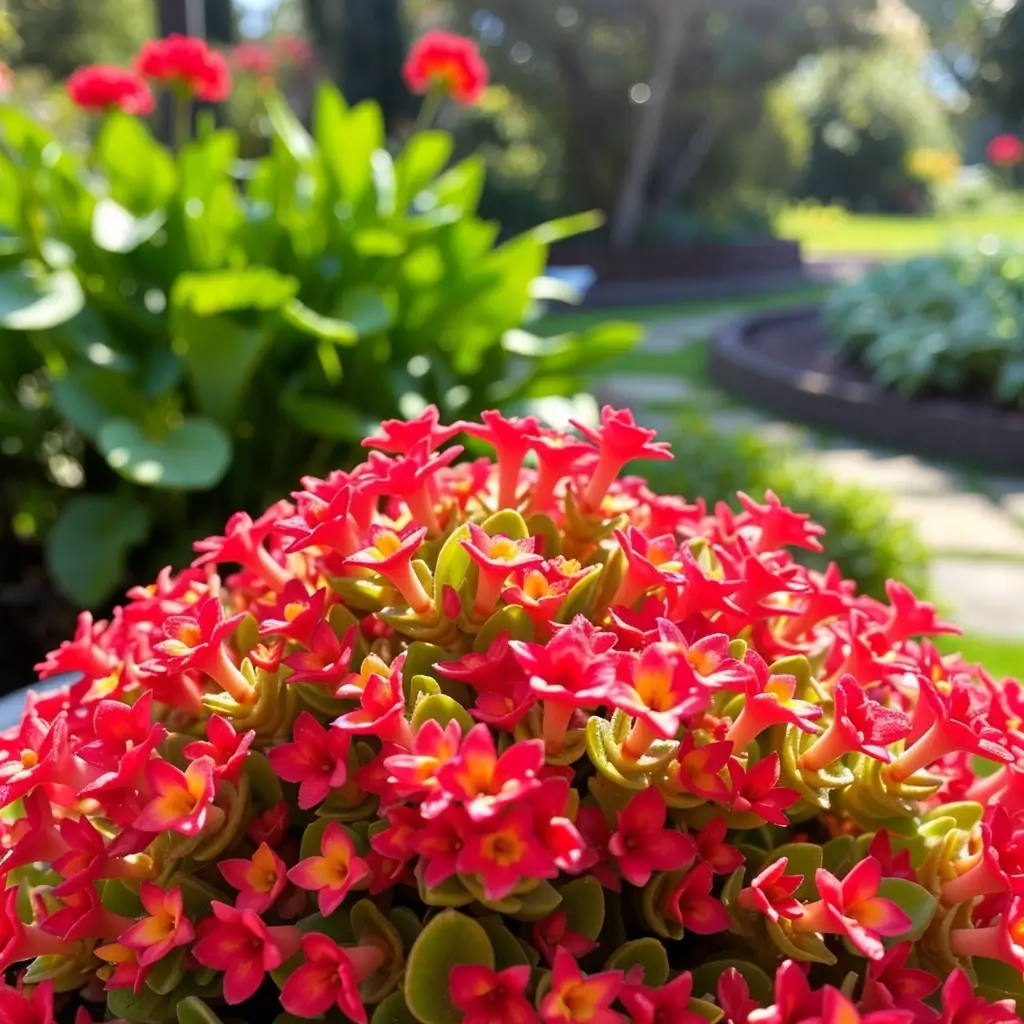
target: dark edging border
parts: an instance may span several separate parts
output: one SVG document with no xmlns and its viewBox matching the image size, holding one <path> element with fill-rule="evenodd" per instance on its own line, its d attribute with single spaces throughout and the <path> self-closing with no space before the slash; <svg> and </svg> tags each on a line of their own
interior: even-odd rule
<svg viewBox="0 0 1024 1024">
<path fill-rule="evenodd" d="M 994 472 L 1020 472 L 1024 467 L 1024 413 L 973 408 L 952 400 L 934 399 L 907 401 L 870 385 L 819 372 L 798 370 L 762 353 L 751 340 L 759 329 L 802 323 L 819 317 L 818 306 L 759 313 L 730 322 L 712 339 L 708 367 L 711 378 L 729 392 L 788 419 L 819 429 L 930 457 L 964 464 Z"/>
</svg>

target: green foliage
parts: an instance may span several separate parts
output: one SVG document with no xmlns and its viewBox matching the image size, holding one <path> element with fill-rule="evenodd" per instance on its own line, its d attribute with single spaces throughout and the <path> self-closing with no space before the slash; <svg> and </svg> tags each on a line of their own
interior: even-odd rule
<svg viewBox="0 0 1024 1024">
<path fill-rule="evenodd" d="M 879 384 L 909 396 L 932 393 L 985 396 L 1001 404 L 1022 406 L 1024 401 L 1024 249 L 1008 247 L 953 253 L 943 257 L 923 258 L 880 268 L 857 282 L 837 288 L 826 301 L 826 316 L 832 342 L 843 356 L 868 367 Z"/>
<path fill-rule="evenodd" d="M 749 432 L 728 438 L 719 434 L 700 416 L 689 417 L 672 440 L 675 461 L 661 465 L 650 479 L 660 492 L 704 497 L 711 504 L 722 499 L 738 510 L 734 495 L 741 490 L 760 501 L 769 488 L 793 507 L 810 514 L 814 521 L 825 527 L 828 559 L 836 562 L 846 578 L 856 579 L 862 592 L 885 600 L 885 580 L 892 578 L 906 583 L 917 595 L 928 592 L 928 554 L 910 525 L 893 518 L 891 503 L 884 494 L 858 485 L 837 481 L 815 467 L 810 459 L 797 456 L 784 447 Z M 809 551 L 793 551 L 796 558 L 819 570 L 827 567 L 826 559 Z"/>
<path fill-rule="evenodd" d="M 920 148 L 952 149 L 955 141 L 944 103 L 929 85 L 923 67 L 928 54 L 926 39 L 894 34 L 869 54 L 833 53 L 792 75 L 782 90 L 805 116 L 811 137 L 803 179 L 796 190 L 800 196 L 827 203 L 840 202 L 854 209 L 893 211 L 917 211 L 926 199 L 926 192 L 910 172 L 910 154 Z"/>
<path fill-rule="evenodd" d="M 397 156 L 388 152 L 380 109 L 370 102 L 350 107 L 332 86 L 318 95 L 312 135 L 273 94 L 266 100 L 272 131 L 270 155 L 242 165 L 235 132 L 206 126 L 176 154 L 157 143 L 142 122 L 118 113 L 105 120 L 89 153 L 72 152 L 14 107 L 0 108 L 0 422 L 17 448 L 38 456 L 58 481 L 57 462 L 98 498 L 65 510 L 48 557 L 52 573 L 75 600 L 94 605 L 117 588 L 126 557 L 148 539 L 139 568 L 146 576 L 184 553 L 186 541 L 238 509 L 255 509 L 287 492 L 297 472 L 322 473 L 347 462 L 372 422 L 414 414 L 434 402 L 448 420 L 580 390 L 592 364 L 620 356 L 632 346 L 637 331 L 629 325 L 607 326 L 546 340 L 521 329 L 535 314 L 549 243 L 594 225 L 589 215 L 549 224 L 497 245 L 497 227 L 476 215 L 484 169 L 474 157 L 451 164 L 452 139 L 443 131 L 417 134 Z M 91 531 L 100 519 L 98 499 L 119 527 L 106 525 L 96 546 Z M 59 510 L 68 491 L 52 486 L 52 505 Z"/>
<path fill-rule="evenodd" d="M 154 27 L 154 4 L 147 0 L 6 0 L 6 11 L 15 36 L 12 55 L 15 66 L 30 65 L 44 68 L 57 80 L 66 77 L 79 66 L 91 63 L 127 63 L 134 55 L 143 41 L 152 35 Z"/>
</svg>

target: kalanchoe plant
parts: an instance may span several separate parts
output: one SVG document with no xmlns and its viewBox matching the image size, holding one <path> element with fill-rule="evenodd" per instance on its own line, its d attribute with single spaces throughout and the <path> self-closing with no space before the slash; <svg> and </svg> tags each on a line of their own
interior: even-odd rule
<svg viewBox="0 0 1024 1024">
<path fill-rule="evenodd" d="M 156 554 L 142 579 L 187 553 L 193 530 L 213 530 L 236 508 L 260 509 L 290 486 L 294 465 L 322 475 L 351 461 L 360 439 L 383 416 L 415 415 L 431 401 L 451 418 L 584 390 L 584 370 L 629 350 L 639 333 L 632 325 L 610 324 L 546 340 L 525 331 L 543 299 L 572 297 L 566 287 L 544 276 L 549 242 L 595 225 L 590 214 L 550 224 L 498 245 L 498 226 L 477 216 L 484 162 L 474 157 L 452 163 L 453 139 L 446 131 L 418 130 L 399 151 L 386 138 L 380 109 L 369 101 L 350 108 L 333 87 L 324 85 L 317 98 L 310 135 L 271 88 L 262 95 L 271 132 L 269 156 L 244 164 L 234 130 L 200 122 L 196 136 L 171 151 L 156 141 L 138 115 L 153 107 L 147 81 L 132 72 L 95 67 L 73 77 L 68 90 L 82 107 L 104 114 L 87 153 L 69 149 L 14 106 L 0 104 L 0 435 L 4 442 L 5 510 L 49 537 L 48 565 L 57 582 L 81 605 L 94 606 L 114 592 L 132 552 L 136 574 Z M 223 100 L 229 84 L 228 63 L 199 40 L 178 37 L 146 44 L 136 70 L 175 101 L 179 137 L 190 133 L 192 99 Z M 448 90 L 469 88 L 456 61 L 420 47 L 413 67 L 438 103 Z"/>
<path fill-rule="evenodd" d="M 888 603 L 858 595 L 854 583 L 798 565 L 786 548 L 820 548 L 820 529 L 772 495 L 761 505 L 743 497 L 741 514 L 653 494 L 641 478 L 617 476 L 633 459 L 670 456 L 627 412 L 604 408 L 599 427 L 572 437 L 496 413 L 445 428 L 433 407 L 411 422 L 385 422 L 360 467 L 311 478 L 257 520 L 237 514 L 221 534 L 198 542 L 194 566 L 135 590 L 107 623 L 83 614 L 78 632 L 40 665 L 41 679 L 74 671 L 73 684 L 29 696 L 20 724 L 0 739 L 0 867 L 8 894 L 0 923 L 1 1009 L 11 1021 L 124 1019 L 142 1024 L 209 1024 L 223 1018 L 486 1024 L 805 1024 L 1015 1023 L 1024 997 L 1024 741 L 1020 685 L 996 686 L 983 669 L 937 653 L 925 636 L 953 631 L 901 584 L 890 583 Z M 457 462 L 459 433 L 488 441 L 496 458 Z"/>
</svg>

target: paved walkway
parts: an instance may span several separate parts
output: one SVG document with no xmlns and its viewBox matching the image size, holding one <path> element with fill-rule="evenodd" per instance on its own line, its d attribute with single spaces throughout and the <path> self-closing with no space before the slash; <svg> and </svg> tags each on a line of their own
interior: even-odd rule
<svg viewBox="0 0 1024 1024">
<path fill-rule="evenodd" d="M 983 635 L 1024 638 L 1024 479 L 970 474 L 901 454 L 876 450 L 857 443 L 822 437 L 805 428 L 744 407 L 739 407 L 714 388 L 697 387 L 685 377 L 637 373 L 617 376 L 606 383 L 606 396 L 632 407 L 639 419 L 666 431 L 673 426 L 672 408 L 691 403 L 706 409 L 711 420 L 724 434 L 753 429 L 760 435 L 794 442 L 813 456 L 814 462 L 837 478 L 873 487 L 891 494 L 897 514 L 913 523 L 934 554 L 933 583 L 936 598 L 963 629 Z M 641 352 L 682 353 L 688 345 L 710 336 L 730 315 L 717 315 L 661 321 L 650 325 Z"/>
</svg>

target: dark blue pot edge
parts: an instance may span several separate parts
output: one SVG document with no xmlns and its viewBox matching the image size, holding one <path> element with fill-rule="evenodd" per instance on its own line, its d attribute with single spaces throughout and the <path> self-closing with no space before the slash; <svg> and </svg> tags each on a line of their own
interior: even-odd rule
<svg viewBox="0 0 1024 1024">
<path fill-rule="evenodd" d="M 73 684 L 81 678 L 80 673 L 64 673 L 8 694 L 0 699 L 0 732 L 19 725 L 23 706 L 30 689 L 42 694 Z"/>
</svg>

